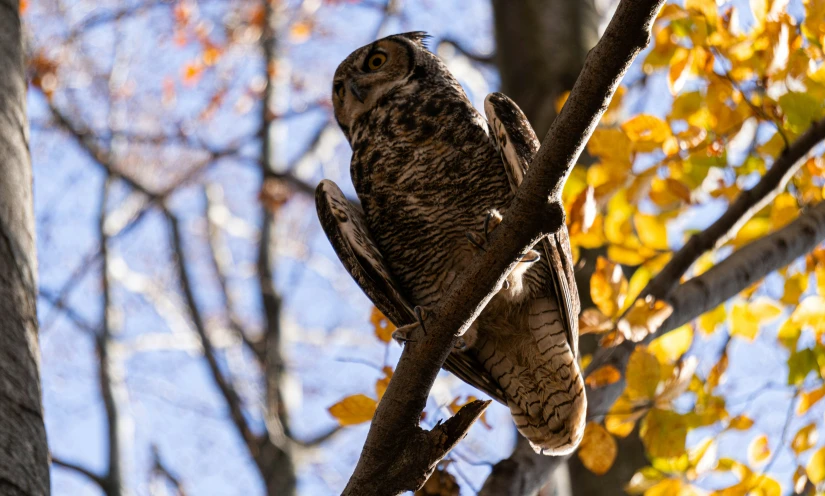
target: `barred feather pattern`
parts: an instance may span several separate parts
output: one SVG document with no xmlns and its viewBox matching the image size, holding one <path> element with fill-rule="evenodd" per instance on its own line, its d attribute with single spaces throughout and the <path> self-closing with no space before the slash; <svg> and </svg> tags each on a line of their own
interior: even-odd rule
<svg viewBox="0 0 825 496">
<path fill-rule="evenodd" d="M 388 89 L 376 98 L 373 106 L 350 121 L 336 114 L 353 149 L 351 175 L 371 233 L 406 300 L 423 307 L 436 304 L 459 272 L 465 269 L 476 249 L 466 238 L 467 231 L 481 232 L 490 208 L 505 212 L 514 195 L 502 160 L 488 133 L 486 121 L 473 107 L 465 93 L 441 61 L 413 39 L 400 35 L 386 39 L 403 45 L 414 54 L 402 80 L 375 86 Z M 550 265 L 544 261 L 530 265 L 517 283 L 495 295 L 466 337 L 468 351 L 502 388 L 518 430 L 531 442 L 535 449 L 546 454 L 566 454 L 576 447 L 582 436 L 584 413 L 584 385 L 554 289 Z M 370 44 L 353 53 L 339 67 L 335 78 L 345 79 L 355 72 L 371 48 Z"/>
</svg>

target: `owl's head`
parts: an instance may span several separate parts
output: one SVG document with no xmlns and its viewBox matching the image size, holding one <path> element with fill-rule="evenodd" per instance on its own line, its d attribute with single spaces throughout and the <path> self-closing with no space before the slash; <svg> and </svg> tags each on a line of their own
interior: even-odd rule
<svg viewBox="0 0 825 496">
<path fill-rule="evenodd" d="M 381 98 L 393 92 L 408 81 L 417 66 L 430 58 L 434 58 L 423 43 L 429 36 L 423 32 L 411 32 L 389 36 L 353 51 L 338 67 L 333 78 L 332 98 L 335 118 L 349 139 L 351 125 L 360 116 L 374 107 Z"/>
</svg>

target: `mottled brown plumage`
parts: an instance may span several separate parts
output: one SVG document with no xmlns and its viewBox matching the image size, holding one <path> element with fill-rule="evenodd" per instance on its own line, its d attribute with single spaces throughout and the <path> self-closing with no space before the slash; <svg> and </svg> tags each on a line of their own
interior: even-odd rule
<svg viewBox="0 0 825 496">
<path fill-rule="evenodd" d="M 335 116 L 353 148 L 351 175 L 363 209 L 366 227 L 352 223 L 361 214 L 338 201 L 331 210 L 336 218 L 348 252 L 341 259 L 354 255 L 361 265 L 378 267 L 362 278 L 381 279 L 406 302 L 426 308 L 435 304 L 483 243 L 485 225 L 494 229 L 499 212 L 504 213 L 538 144 L 535 136 L 518 108 L 502 95 L 491 95 L 487 102 L 493 137 L 488 135 L 488 123 L 473 107 L 460 86 L 441 61 L 425 48 L 423 33 L 408 33 L 384 38 L 353 52 L 337 69 L 333 85 Z M 582 438 L 585 408 L 584 386 L 576 357 L 578 300 L 572 280 L 560 271 L 571 270 L 564 231 L 541 242 L 542 261 L 520 263 L 465 336 L 466 349 L 453 352 L 452 363 L 463 363 L 459 376 L 508 404 L 518 429 L 539 450 L 550 455 L 570 452 Z M 335 196 L 328 185 L 321 184 L 319 195 Z M 533 252 L 524 260 L 535 260 Z M 415 325 L 401 330 L 410 333 Z"/>
</svg>

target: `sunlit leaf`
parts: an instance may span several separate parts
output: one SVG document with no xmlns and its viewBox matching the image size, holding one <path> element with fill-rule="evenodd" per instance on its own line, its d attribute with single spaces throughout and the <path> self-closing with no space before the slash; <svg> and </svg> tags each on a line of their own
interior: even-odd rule
<svg viewBox="0 0 825 496">
<path fill-rule="evenodd" d="M 693 328 L 689 325 L 684 325 L 655 339 L 648 345 L 648 351 L 657 357 L 660 363 L 672 363 L 681 358 L 687 351 L 690 347 L 693 341 Z"/>
<path fill-rule="evenodd" d="M 748 417 L 744 415 L 740 415 L 730 420 L 729 429 L 741 430 L 745 430 L 749 429 L 754 425 L 754 421 Z"/>
<path fill-rule="evenodd" d="M 590 388 L 595 389 L 618 382 L 621 378 L 621 374 L 617 368 L 611 365 L 605 365 L 594 371 L 587 376 L 585 382 Z"/>
<path fill-rule="evenodd" d="M 659 362 L 655 356 L 647 351 L 644 347 L 639 346 L 634 350 L 629 359 L 626 371 L 626 380 L 627 384 L 625 392 L 629 399 L 633 400 L 646 399 L 653 399 L 661 377 L 660 366 Z"/>
<path fill-rule="evenodd" d="M 345 398 L 331 406 L 328 410 L 330 414 L 338 420 L 340 424 L 345 426 L 357 424 L 370 421 L 374 414 L 377 405 L 377 401 L 362 394 L 345 397 Z"/>
<path fill-rule="evenodd" d="M 819 484 L 825 481 L 825 447 L 822 447 L 813 454 L 807 463 L 806 470 L 809 480 L 814 484 Z"/>
<path fill-rule="evenodd" d="M 810 408 L 824 397 L 825 397 L 825 385 L 811 391 L 801 393 L 799 403 L 797 404 L 796 413 L 799 415 L 806 413 Z"/>
<path fill-rule="evenodd" d="M 751 465 L 758 465 L 768 460 L 770 456 L 771 452 L 769 448 L 768 439 L 766 435 L 760 435 L 752 440 L 748 448 L 748 460 Z"/>
<path fill-rule="evenodd" d="M 638 150 L 645 152 L 653 151 L 671 135 L 670 127 L 666 122 L 654 116 L 647 114 L 641 114 L 634 117 L 622 124 L 622 129 Z"/>
<path fill-rule="evenodd" d="M 663 222 L 657 216 L 638 213 L 634 215 L 634 222 L 638 236 L 644 245 L 657 250 L 667 250 L 669 246 L 668 242 L 667 229 Z"/>
<path fill-rule="evenodd" d="M 791 447 L 798 456 L 803 452 L 815 446 L 818 439 L 817 423 L 811 423 L 801 428 L 795 435 L 791 443 Z"/>
<path fill-rule="evenodd" d="M 383 342 L 388 343 L 392 340 L 392 333 L 397 329 L 381 312 L 377 307 L 373 307 L 370 318 L 370 321 L 374 328 L 375 335 Z"/>
<path fill-rule="evenodd" d="M 617 324 L 617 328 L 626 340 L 638 342 L 659 329 L 672 312 L 673 308 L 666 302 L 648 297 L 644 300 L 640 299 L 635 301 L 633 305 L 627 313 Z"/>
<path fill-rule="evenodd" d="M 714 309 L 706 313 L 699 317 L 699 327 L 705 335 L 713 334 L 719 325 L 724 323 L 727 319 L 727 313 L 724 304 L 721 304 Z"/>
<path fill-rule="evenodd" d="M 589 422 L 585 428 L 585 432 L 578 450 L 578 456 L 584 466 L 596 475 L 604 475 L 611 467 L 616 457 L 617 451 L 617 445 L 615 440 L 612 435 L 599 424 L 594 422 Z"/>
<path fill-rule="evenodd" d="M 682 416 L 675 412 L 653 408 L 646 416 L 640 428 L 640 436 L 649 456 L 666 458 L 677 457 L 685 451 L 685 442 L 687 434 L 687 427 Z"/>
<path fill-rule="evenodd" d="M 589 308 L 591 309 L 586 309 L 580 314 L 579 321 L 579 331 L 581 335 L 593 333 L 599 333 L 608 331 L 613 327 L 613 323 L 611 319 L 606 316 L 599 310 L 595 308 Z"/>
<path fill-rule="evenodd" d="M 591 278 L 591 298 L 604 315 L 611 317 L 616 316 L 624 301 L 627 291 L 628 283 L 623 274 L 619 265 L 615 264 L 604 258 L 598 257 L 596 264 L 596 269 Z"/>
</svg>

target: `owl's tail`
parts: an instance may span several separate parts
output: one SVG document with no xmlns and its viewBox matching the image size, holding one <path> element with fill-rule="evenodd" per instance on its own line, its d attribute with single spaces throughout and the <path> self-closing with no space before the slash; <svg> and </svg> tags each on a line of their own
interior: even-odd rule
<svg viewBox="0 0 825 496">
<path fill-rule="evenodd" d="M 520 360 L 516 357 L 510 357 L 492 341 L 479 343 L 479 357 L 506 393 L 509 407 L 518 431 L 528 439 L 536 452 L 548 455 L 564 455 L 573 451 L 581 441 L 586 423 L 586 399 L 583 378 L 577 361 L 567 340 L 567 334 L 555 297 L 533 299 L 529 304 L 528 322 L 533 341 Z"/>
</svg>

